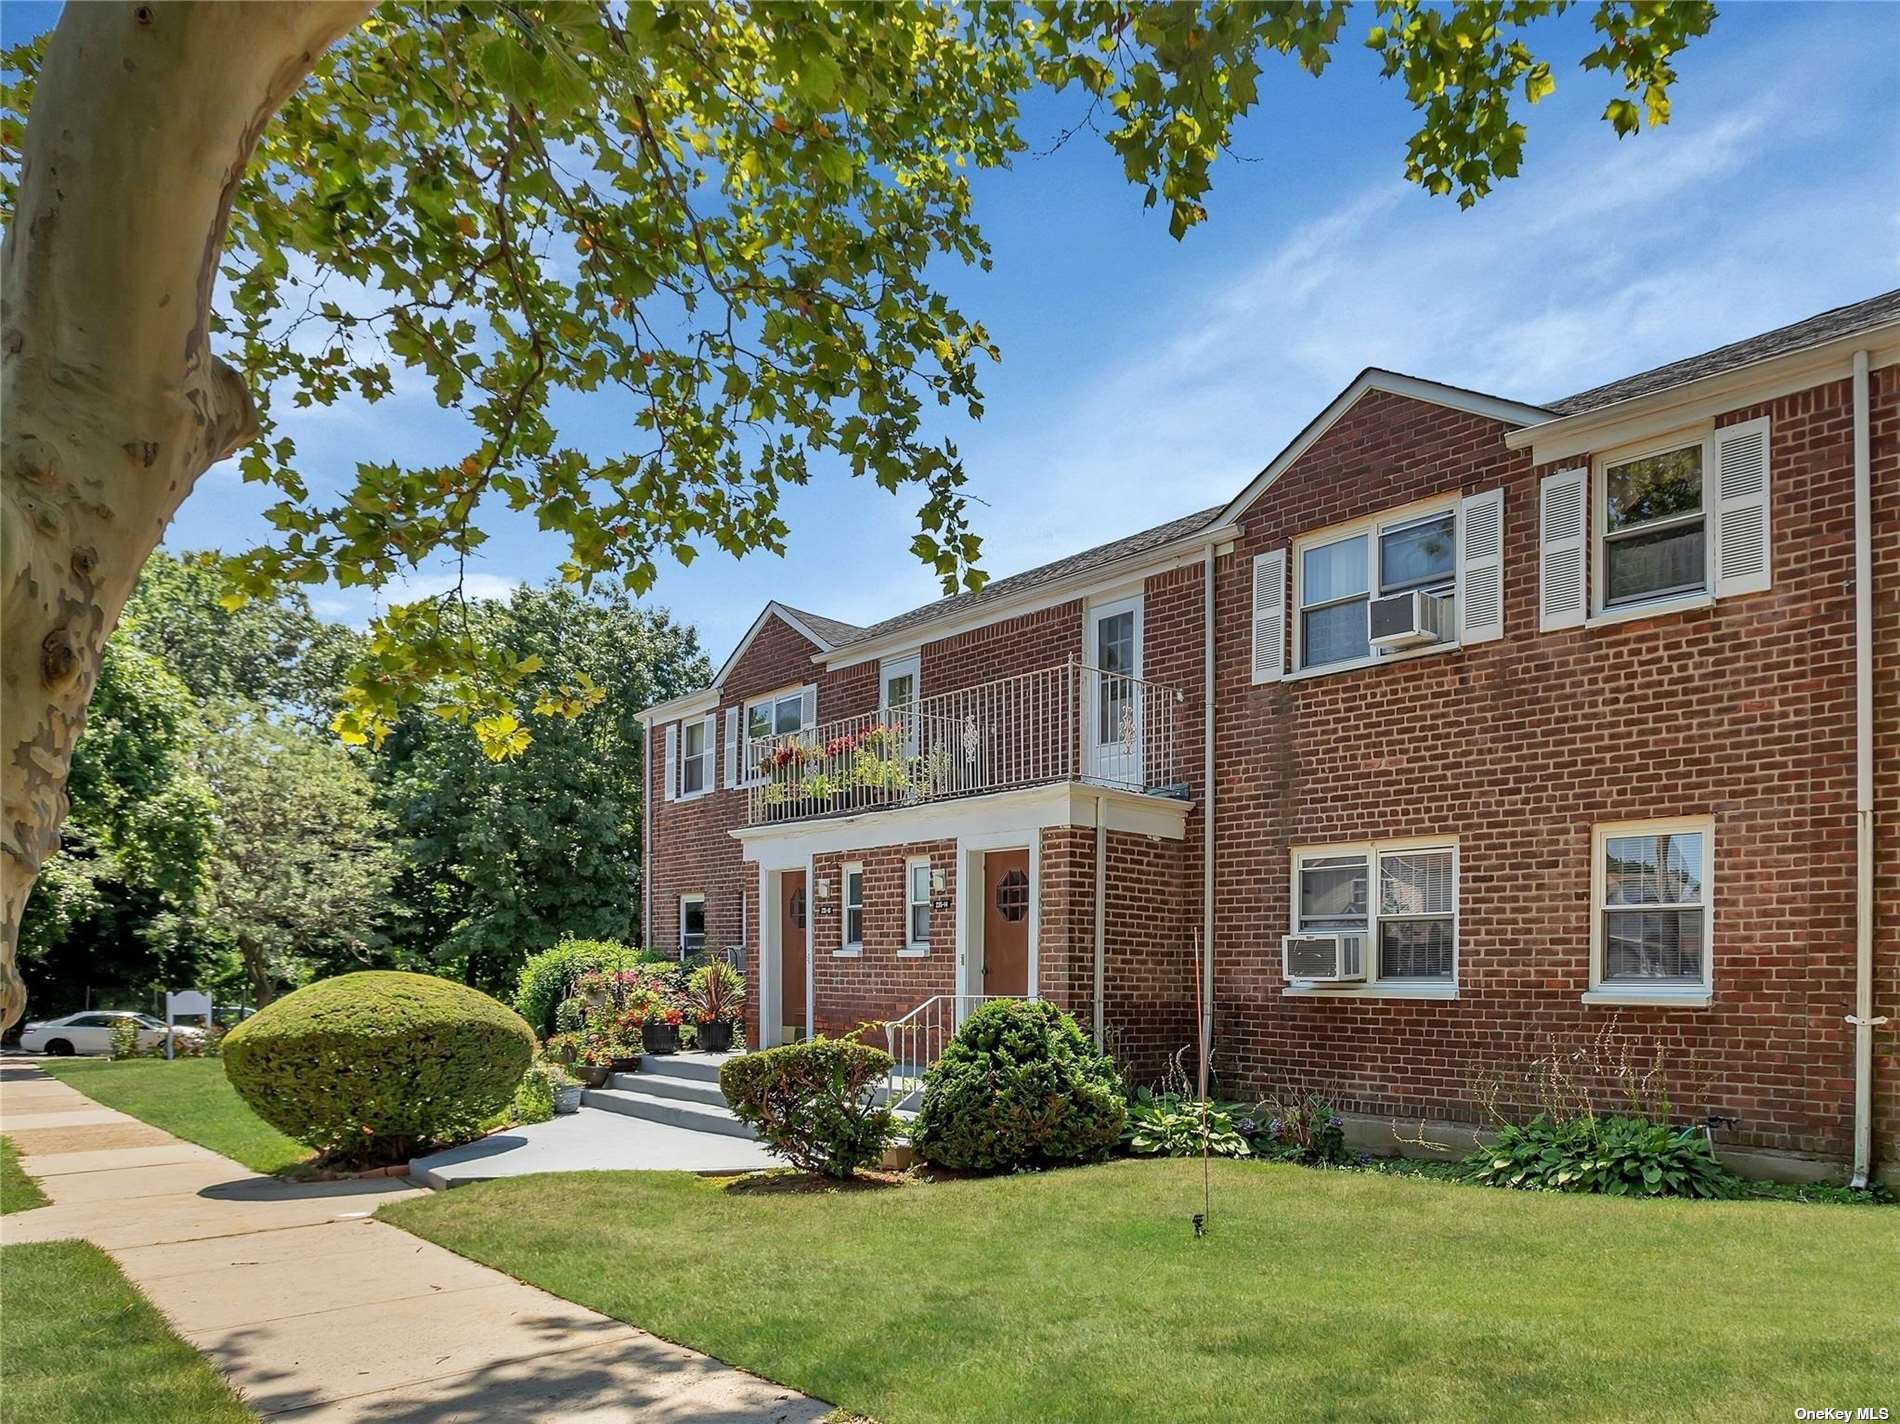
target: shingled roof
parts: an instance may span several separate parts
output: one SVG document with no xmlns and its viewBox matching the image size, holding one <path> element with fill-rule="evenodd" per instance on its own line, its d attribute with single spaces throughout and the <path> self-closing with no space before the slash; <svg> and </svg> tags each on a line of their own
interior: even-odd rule
<svg viewBox="0 0 1900 1424">
<path fill-rule="evenodd" d="M 1812 346 L 1900 319 L 1900 288 L 1871 298 L 1826 311 L 1795 323 L 1547 403 L 1559 415 L 1575 415 Z"/>
<path fill-rule="evenodd" d="M 1216 506 L 991 582 L 978 591 L 959 594 L 927 604 L 861 629 L 845 643 L 863 642 L 1005 600 L 1066 577 L 1110 564 L 1126 556 L 1142 553 L 1188 535 L 1208 525 L 1225 506 Z"/>
<path fill-rule="evenodd" d="M 864 635 L 865 630 L 860 626 L 781 604 L 785 611 L 800 620 L 808 628 L 833 647 L 854 641 Z"/>
</svg>

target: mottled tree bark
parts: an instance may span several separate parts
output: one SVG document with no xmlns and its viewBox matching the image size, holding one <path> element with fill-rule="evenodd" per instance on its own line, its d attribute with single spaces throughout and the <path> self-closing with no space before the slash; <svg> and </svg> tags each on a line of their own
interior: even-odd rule
<svg viewBox="0 0 1900 1424">
<path fill-rule="evenodd" d="M 264 127 L 327 47 L 369 13 L 363 0 L 231 5 L 153 2 L 68 4 L 50 42 L 26 132 L 19 202 L 0 253 L 5 298 L 0 323 L 0 762 L 4 797 L 0 834 L 0 1027 L 17 1021 L 25 1002 L 15 956 L 22 910 L 43 862 L 58 847 L 70 761 L 108 637 L 151 551 L 199 476 L 255 432 L 255 410 L 240 378 L 209 351 L 209 305 L 233 195 Z"/>
</svg>

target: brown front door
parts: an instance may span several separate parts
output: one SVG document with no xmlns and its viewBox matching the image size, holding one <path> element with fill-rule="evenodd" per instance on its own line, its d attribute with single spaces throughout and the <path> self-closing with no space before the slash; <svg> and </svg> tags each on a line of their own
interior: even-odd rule
<svg viewBox="0 0 1900 1424">
<path fill-rule="evenodd" d="M 807 989 L 807 929 L 809 908 L 807 902 L 805 872 L 784 872 L 780 877 L 780 965 L 782 1041 L 789 1042 L 807 1037 L 806 1009 Z"/>
<path fill-rule="evenodd" d="M 1030 899 L 1035 888 L 1030 883 L 1028 850 L 989 852 L 985 855 L 984 890 L 983 994 L 994 996 L 1026 996 L 1028 992 L 1029 932 Z"/>
</svg>

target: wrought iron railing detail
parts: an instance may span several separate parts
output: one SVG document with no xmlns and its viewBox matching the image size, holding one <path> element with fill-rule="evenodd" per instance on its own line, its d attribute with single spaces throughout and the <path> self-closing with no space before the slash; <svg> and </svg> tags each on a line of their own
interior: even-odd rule
<svg viewBox="0 0 1900 1424">
<path fill-rule="evenodd" d="M 754 740 L 747 745 L 748 823 L 755 825 L 925 802 L 1066 780 L 1083 781 L 1137 791 L 1155 791 L 1175 786 L 1181 693 L 1164 684 L 1073 661 L 923 698 L 907 707 L 829 721 L 803 731 Z"/>
<path fill-rule="evenodd" d="M 898 1019 L 887 1022 L 864 1037 L 873 1043 L 880 1031 L 893 1061 L 884 1085 L 884 1099 L 894 1111 L 914 1111 L 921 1104 L 924 1073 L 934 1065 L 964 1020 L 984 1004 L 996 998 L 1017 996 L 963 995 L 951 994 L 932 997 Z"/>
</svg>

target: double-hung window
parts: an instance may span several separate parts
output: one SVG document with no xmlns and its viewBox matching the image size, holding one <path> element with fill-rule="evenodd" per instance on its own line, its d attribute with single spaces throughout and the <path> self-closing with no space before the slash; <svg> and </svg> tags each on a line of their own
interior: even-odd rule
<svg viewBox="0 0 1900 1424">
<path fill-rule="evenodd" d="M 922 858 L 908 861 L 906 871 L 906 951 L 921 953 L 928 950 L 930 941 L 932 877 L 929 859 Z"/>
<path fill-rule="evenodd" d="M 706 945 L 706 919 L 704 894 L 682 895 L 680 902 L 680 950 L 683 957 L 702 951 Z"/>
<path fill-rule="evenodd" d="M 1367 662 L 1371 658 L 1369 609 L 1372 598 L 1418 590 L 1451 598 L 1455 592 L 1457 577 L 1457 510 L 1447 507 L 1422 515 L 1403 515 L 1368 525 L 1352 533 L 1301 545 L 1298 552 L 1299 666 L 1302 670 Z"/>
<path fill-rule="evenodd" d="M 1292 931 L 1296 933 L 1365 933 L 1368 946 L 1366 961 L 1368 987 L 1448 989 L 1455 983 L 1457 926 L 1457 856 L 1455 843 L 1396 842 L 1313 848 L 1294 852 Z"/>
<path fill-rule="evenodd" d="M 745 709 L 745 766 L 748 782 L 760 775 L 759 757 L 773 737 L 800 731 L 803 727 L 804 709 L 804 693 L 800 688 L 747 702 Z"/>
<path fill-rule="evenodd" d="M 1593 991 L 1606 997 L 1629 995 L 1706 999 L 1710 986 L 1711 875 L 1713 846 L 1713 822 L 1702 819 L 1598 826 L 1593 835 Z"/>
<path fill-rule="evenodd" d="M 1701 441 L 1603 466 L 1601 485 L 1601 604 L 1606 609 L 1653 600 L 1683 597 L 1706 592 L 1709 586 L 1708 511 L 1704 485 L 1706 444 Z"/>
<path fill-rule="evenodd" d="M 681 726 L 679 792 L 681 798 L 701 794 L 712 789 L 714 745 L 708 733 L 708 719 L 693 718 L 685 720 Z"/>
<path fill-rule="evenodd" d="M 861 865 L 850 865 L 843 868 L 841 900 L 842 939 L 841 950 L 848 952 L 861 950 L 863 942 L 864 890 L 864 871 Z"/>
</svg>

